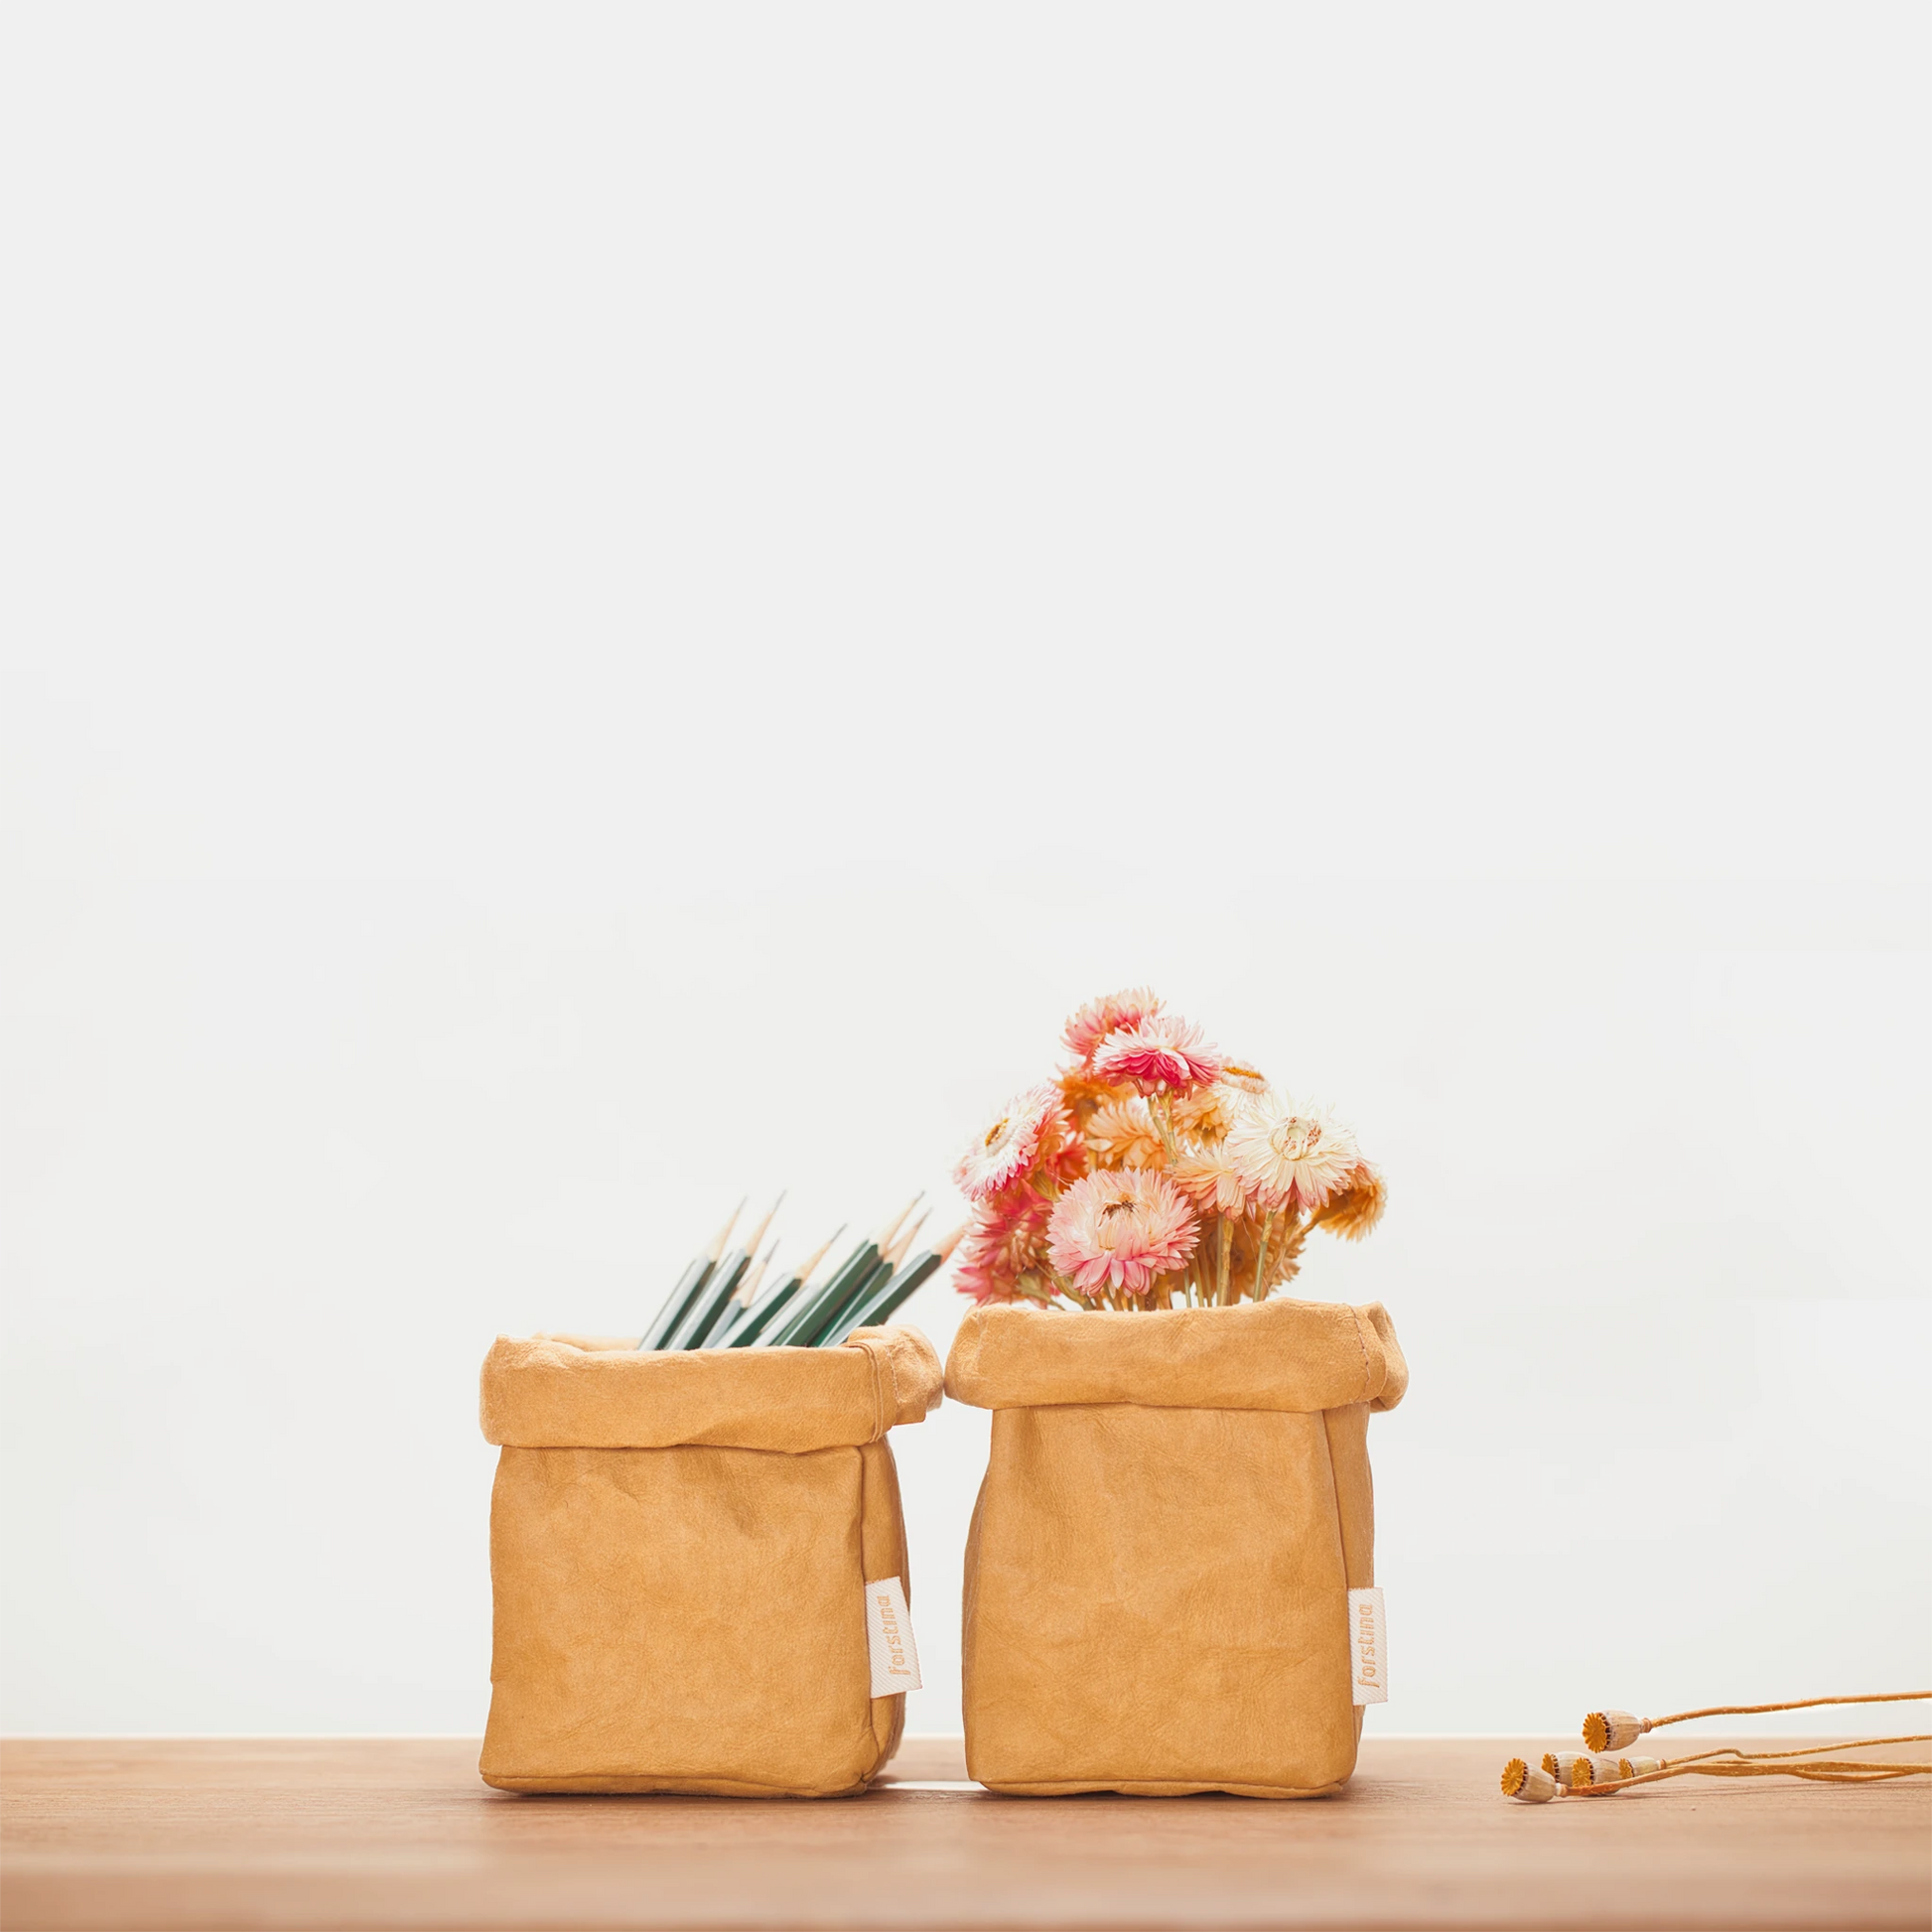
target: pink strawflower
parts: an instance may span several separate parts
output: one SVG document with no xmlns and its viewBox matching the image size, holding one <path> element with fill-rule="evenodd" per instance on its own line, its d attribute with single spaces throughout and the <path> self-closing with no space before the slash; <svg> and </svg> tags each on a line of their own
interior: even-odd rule
<svg viewBox="0 0 1932 1932">
<path fill-rule="evenodd" d="M 1352 1132 L 1316 1105 L 1296 1103 L 1284 1095 L 1271 1093 L 1258 1097 L 1229 1132 L 1224 1145 L 1239 1173 L 1270 1208 L 1277 1210 L 1298 1206 L 1312 1211 L 1321 1208 L 1363 1162 Z"/>
<path fill-rule="evenodd" d="M 1162 1011 L 1163 1002 L 1150 988 L 1138 987 L 1110 994 L 1085 1004 L 1065 1025 L 1062 1035 L 1066 1046 L 1084 1063 L 1090 1060 L 1096 1047 L 1113 1032 L 1135 1028 Z"/>
<path fill-rule="evenodd" d="M 952 1280 L 955 1290 L 980 1306 L 1013 1299 L 1011 1285 L 1002 1285 L 995 1277 L 989 1259 L 979 1252 L 969 1233 L 955 1252 Z"/>
<path fill-rule="evenodd" d="M 1101 1171 L 1074 1183 L 1052 1207 L 1046 1247 L 1053 1266 L 1085 1294 L 1107 1286 L 1145 1295 L 1158 1277 L 1183 1268 L 1195 1248 L 1199 1232 L 1191 1209 L 1164 1174 L 1150 1170 Z"/>
<path fill-rule="evenodd" d="M 980 1201 L 1010 1185 L 1033 1170 L 1044 1140 L 1052 1130 L 1057 1140 L 1062 1126 L 1062 1099 L 1056 1084 L 1037 1085 L 1015 1097 L 982 1137 L 961 1158 L 954 1171 L 954 1181 L 967 1196 Z"/>
<path fill-rule="evenodd" d="M 1200 1029 L 1173 1015 L 1158 1014 L 1144 1019 L 1139 1026 L 1111 1033 L 1092 1056 L 1095 1075 L 1111 1083 L 1131 1082 L 1145 1092 L 1163 1089 L 1180 1095 L 1218 1080 L 1226 1063 L 1220 1051 L 1202 1042 Z"/>
<path fill-rule="evenodd" d="M 1068 1115 L 1063 1112 L 1042 1142 L 1037 1173 L 1050 1191 L 1056 1193 L 1087 1173 L 1091 1163 L 1087 1143 Z"/>
<path fill-rule="evenodd" d="M 1012 1301 L 1032 1288 L 1035 1299 L 1044 1299 L 1050 1291 L 1043 1275 L 1046 1231 L 1052 1203 L 1033 1193 L 1017 1190 L 977 1203 L 954 1254 L 954 1288 L 981 1304 Z"/>
</svg>

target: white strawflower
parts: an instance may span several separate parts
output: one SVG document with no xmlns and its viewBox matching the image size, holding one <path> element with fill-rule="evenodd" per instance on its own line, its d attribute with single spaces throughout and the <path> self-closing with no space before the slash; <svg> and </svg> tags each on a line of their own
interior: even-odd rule
<svg viewBox="0 0 1932 1932">
<path fill-rule="evenodd" d="M 1229 1131 L 1225 1143 L 1227 1155 L 1242 1178 L 1276 1211 L 1298 1205 L 1311 1211 L 1318 1210 L 1362 1163 L 1354 1134 L 1315 1103 L 1297 1103 L 1287 1096 L 1271 1092 L 1255 1097 Z"/>
</svg>

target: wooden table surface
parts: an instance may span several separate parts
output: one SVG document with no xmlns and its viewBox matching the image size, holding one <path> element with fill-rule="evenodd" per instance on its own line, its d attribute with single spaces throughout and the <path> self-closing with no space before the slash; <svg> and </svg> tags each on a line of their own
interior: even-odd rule
<svg viewBox="0 0 1932 1932">
<path fill-rule="evenodd" d="M 15 1740 L 0 1746 L 0 1922 L 17 1932 L 59 1928 L 991 1927 L 1925 1927 L 1932 1918 L 1932 1788 L 1920 1779 L 1871 1788 L 1684 1780 L 1614 1799 L 1517 1806 L 1496 1793 L 1501 1762 L 1559 1741 L 1369 1738 L 1354 1783 L 1334 1800 L 1275 1803 L 1222 1797 L 1006 1799 L 967 1786 L 957 1739 L 910 1739 L 888 1782 L 859 1800 L 815 1801 L 507 1796 L 482 1785 L 472 1739 Z"/>
</svg>

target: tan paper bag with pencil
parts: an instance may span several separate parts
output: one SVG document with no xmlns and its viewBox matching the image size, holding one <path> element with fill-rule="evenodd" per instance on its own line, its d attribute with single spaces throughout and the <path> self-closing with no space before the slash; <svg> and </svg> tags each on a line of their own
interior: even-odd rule
<svg viewBox="0 0 1932 1932">
<path fill-rule="evenodd" d="M 863 1328 L 835 1348 L 644 1352 L 630 1342 L 556 1336 L 497 1340 L 482 1370 L 483 1434 L 500 1449 L 489 1531 L 494 1607 L 491 1707 L 480 1769 L 486 1782 L 507 1790 L 825 1796 L 861 1791 L 897 1747 L 905 1698 L 917 1665 L 901 1615 L 909 1581 L 899 1495 L 888 1431 L 922 1419 L 939 1401 L 941 1370 L 931 1345 L 913 1328 Z"/>
<path fill-rule="evenodd" d="M 1152 1796 L 1217 1790 L 1273 1798 L 1336 1791 L 1353 1770 L 1360 1725 L 1356 1681 L 1369 1633 L 1382 1642 L 1374 1574 L 1367 1417 L 1400 1401 L 1408 1373 L 1384 1310 L 1278 1300 L 1227 1308 L 1078 1314 L 994 1305 L 966 1316 L 949 1354 L 946 1388 L 958 1400 L 993 1410 L 990 1456 L 965 1557 L 964 1718 L 969 1774 L 994 1789 L 1044 1796 L 1105 1789 Z M 1387 1677 L 1363 1691 L 1378 1702 Z"/>
</svg>

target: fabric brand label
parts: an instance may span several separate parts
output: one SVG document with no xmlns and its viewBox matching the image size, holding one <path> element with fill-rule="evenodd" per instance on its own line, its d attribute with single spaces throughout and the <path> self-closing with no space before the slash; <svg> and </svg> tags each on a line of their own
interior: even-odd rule
<svg viewBox="0 0 1932 1932">
<path fill-rule="evenodd" d="M 1383 1590 L 1378 1587 L 1348 1590 L 1348 1611 L 1352 1675 L 1352 1701 L 1355 1706 L 1387 1703 L 1387 1647 Z"/>
<path fill-rule="evenodd" d="M 871 1695 L 877 1699 L 922 1688 L 912 1626 L 900 1579 L 896 1577 L 864 1585 L 871 1668 Z"/>
</svg>

